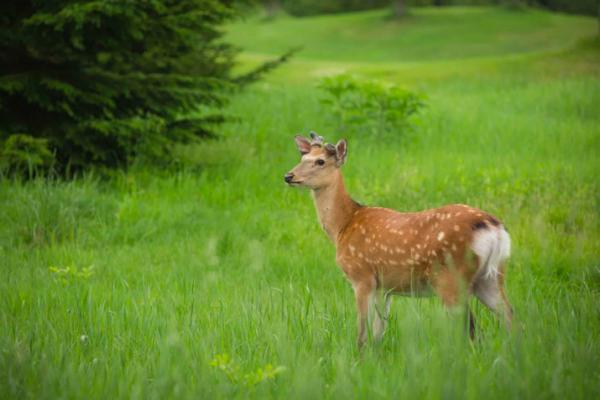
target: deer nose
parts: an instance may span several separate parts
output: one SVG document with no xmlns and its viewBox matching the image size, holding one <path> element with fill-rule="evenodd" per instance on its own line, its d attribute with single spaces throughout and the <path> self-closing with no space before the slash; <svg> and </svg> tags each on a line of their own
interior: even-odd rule
<svg viewBox="0 0 600 400">
<path fill-rule="evenodd" d="M 293 173 L 287 173 L 284 177 L 285 182 L 287 183 L 291 183 L 293 179 L 294 175 Z"/>
</svg>

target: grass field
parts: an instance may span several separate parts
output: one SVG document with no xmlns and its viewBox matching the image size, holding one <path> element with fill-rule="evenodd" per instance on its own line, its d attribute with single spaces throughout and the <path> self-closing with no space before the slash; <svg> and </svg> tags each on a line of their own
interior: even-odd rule
<svg viewBox="0 0 600 400">
<path fill-rule="evenodd" d="M 253 19 L 230 26 L 230 39 L 246 49 L 242 69 L 300 43 L 306 48 L 292 61 L 236 98 L 228 111 L 241 119 L 223 127 L 222 140 L 206 142 L 185 151 L 190 168 L 171 174 L 138 166 L 104 181 L 90 175 L 72 182 L 37 181 L 22 183 L 0 180 L 0 398 L 36 398 L 429 398 L 433 399 L 600 398 L 600 181 L 600 47 L 593 19 L 530 11 L 519 13 L 498 9 L 454 8 L 440 10 L 416 10 L 406 22 L 387 21 L 384 11 L 297 20 L 285 17 L 270 23 Z M 508 294 L 515 309 L 516 328 L 509 335 L 488 311 L 474 303 L 481 336 L 473 345 L 466 338 L 460 315 L 446 312 L 437 298 L 393 300 L 391 323 L 383 342 L 369 345 L 361 358 L 356 350 L 354 301 L 351 288 L 334 262 L 334 249 L 318 225 L 309 193 L 285 187 L 282 177 L 298 160 L 292 135 L 313 129 L 332 141 L 347 135 L 350 150 L 344 172 L 348 189 L 360 202 L 411 211 L 458 201 L 482 208 L 502 218 L 511 233 L 514 248 L 508 274 Z M 427 93 L 427 105 L 413 131 L 377 138 L 337 131 L 335 123 L 318 101 L 317 77 L 343 70 L 400 84 Z"/>
</svg>

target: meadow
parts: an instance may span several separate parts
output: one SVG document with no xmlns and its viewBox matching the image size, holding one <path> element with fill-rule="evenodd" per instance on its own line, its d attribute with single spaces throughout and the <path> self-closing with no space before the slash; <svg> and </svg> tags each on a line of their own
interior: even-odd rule
<svg viewBox="0 0 600 400">
<path fill-rule="evenodd" d="M 75 180 L 0 181 L 0 398 L 142 398 L 428 398 L 435 399 L 600 398 L 600 181 L 600 44 L 594 19 L 532 11 L 458 7 L 440 10 L 416 8 L 406 22 L 388 20 L 385 11 L 296 19 L 284 16 L 268 23 L 255 16 L 228 26 L 228 39 L 246 49 L 241 56 L 241 70 L 297 45 L 305 46 L 294 59 L 236 97 L 227 111 L 237 118 L 222 128 L 221 137 L 180 151 L 187 166 L 177 171 L 163 171 L 140 164 L 106 179 L 92 173 Z M 475 343 L 467 340 L 461 316 L 445 310 L 437 298 L 394 298 L 390 324 L 382 342 L 369 344 L 362 356 L 357 352 L 353 292 L 334 261 L 334 249 L 319 226 L 309 192 L 286 187 L 282 176 L 300 160 L 292 136 L 314 130 L 331 142 L 345 136 L 350 143 L 344 174 L 347 188 L 357 201 L 406 211 L 464 202 L 500 216 L 511 234 L 514 251 L 508 268 L 507 292 L 515 310 L 515 330 L 509 334 L 490 312 L 473 301 L 480 337 Z M 397 84 L 426 94 L 428 103 L 411 130 L 378 136 L 340 131 L 320 100 L 317 79 L 340 71 Z"/>
</svg>

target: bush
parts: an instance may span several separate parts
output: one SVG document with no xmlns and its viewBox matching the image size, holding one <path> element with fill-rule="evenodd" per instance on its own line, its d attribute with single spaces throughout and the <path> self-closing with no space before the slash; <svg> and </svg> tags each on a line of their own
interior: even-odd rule
<svg viewBox="0 0 600 400">
<path fill-rule="evenodd" d="M 10 136 L 2 143 L 0 143 L 0 172 L 3 175 L 13 175 L 33 177 L 34 175 L 48 171 L 51 167 L 54 161 L 54 156 L 48 147 L 48 140 L 37 138 L 24 134 L 15 134 Z"/>
<path fill-rule="evenodd" d="M 319 87 L 329 95 L 321 101 L 329 110 L 337 120 L 338 129 L 365 132 L 379 136 L 392 132 L 401 134 L 411 127 L 411 118 L 425 105 L 423 96 L 394 85 L 386 85 L 377 81 L 359 79 L 346 74 L 325 78 L 319 83 Z"/>
</svg>

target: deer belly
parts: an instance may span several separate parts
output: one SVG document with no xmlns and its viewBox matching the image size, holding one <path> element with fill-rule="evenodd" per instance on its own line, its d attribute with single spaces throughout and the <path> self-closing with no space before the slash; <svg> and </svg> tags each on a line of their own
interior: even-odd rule
<svg viewBox="0 0 600 400">
<path fill-rule="evenodd" d="M 433 291 L 428 278 L 423 270 L 414 269 L 398 270 L 392 270 L 385 268 L 379 270 L 378 277 L 378 286 L 386 292 L 391 292 L 398 295 L 406 296 L 425 297 L 433 295 Z"/>
</svg>

